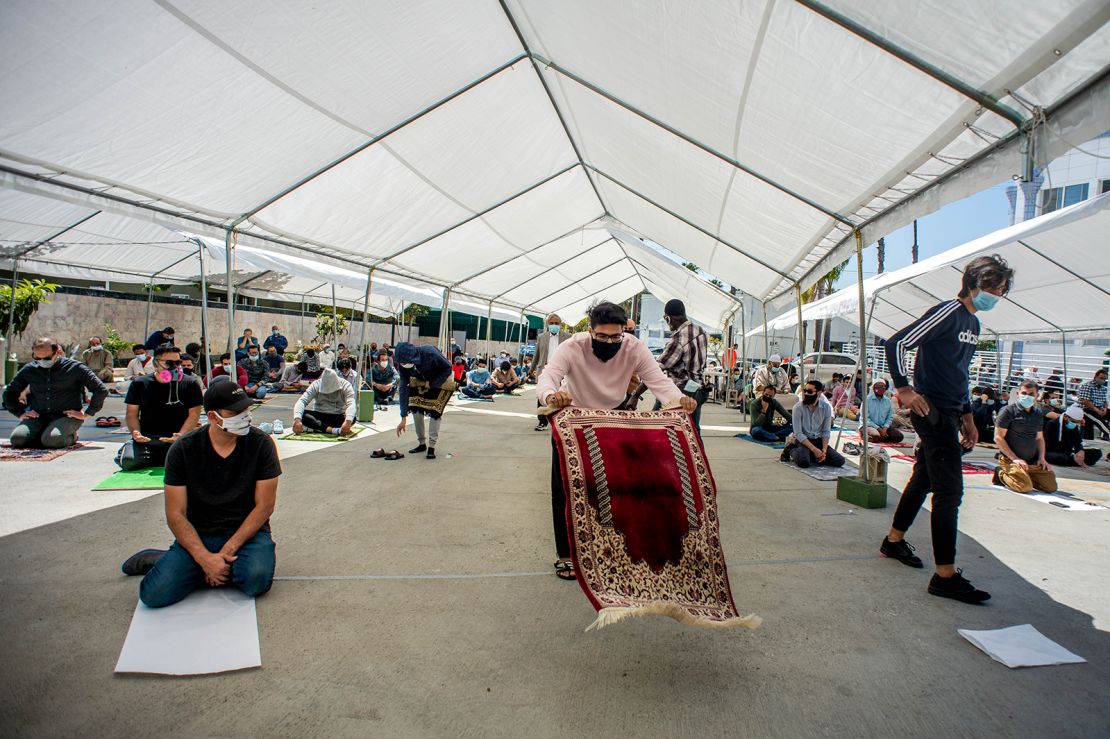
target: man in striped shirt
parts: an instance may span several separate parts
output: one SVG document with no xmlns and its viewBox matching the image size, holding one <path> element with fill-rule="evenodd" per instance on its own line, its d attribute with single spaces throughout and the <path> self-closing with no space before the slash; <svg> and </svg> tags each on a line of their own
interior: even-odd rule
<svg viewBox="0 0 1110 739">
<path fill-rule="evenodd" d="M 989 600 L 990 594 L 972 586 L 954 566 L 958 515 L 963 492 L 962 450 L 972 448 L 978 439 L 969 401 L 969 365 L 978 343 L 979 328 L 978 311 L 990 310 L 1011 287 L 1014 272 L 999 256 L 975 257 L 965 268 L 958 297 L 931 307 L 922 317 L 889 338 L 886 345 L 887 360 L 900 403 L 911 411 L 911 420 L 921 442 L 911 476 L 902 494 L 889 533 L 880 546 L 880 553 L 917 569 L 924 565 L 904 538 L 930 490 L 933 494 L 931 522 L 935 571 L 927 590 L 931 594 L 973 604 Z M 917 348 L 912 388 L 908 376 L 908 351 Z"/>
<path fill-rule="evenodd" d="M 673 332 L 670 340 L 658 361 L 664 373 L 688 396 L 696 400 L 697 408 L 692 415 L 693 425 L 700 431 L 700 417 L 701 409 L 708 396 L 708 392 L 703 383 L 703 373 L 707 359 L 707 336 L 704 330 L 697 326 L 687 318 L 684 303 L 677 299 L 671 299 L 664 306 L 664 319 Z M 655 407 L 657 411 L 661 406 L 657 400 Z"/>
<path fill-rule="evenodd" d="M 1094 440 L 1095 425 L 1099 425 L 1104 429 L 1109 417 L 1107 405 L 1107 369 L 1103 367 L 1098 369 L 1093 375 L 1093 379 L 1079 386 L 1077 393 L 1078 401 L 1088 418 L 1097 422 L 1084 424 L 1083 433 L 1083 439 Z"/>
</svg>

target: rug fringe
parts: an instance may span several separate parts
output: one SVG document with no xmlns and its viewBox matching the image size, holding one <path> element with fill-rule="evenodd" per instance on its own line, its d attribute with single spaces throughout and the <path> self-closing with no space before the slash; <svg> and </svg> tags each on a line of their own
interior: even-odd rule
<svg viewBox="0 0 1110 739">
<path fill-rule="evenodd" d="M 643 606 L 631 607 L 610 607 L 599 610 L 596 620 L 586 628 L 586 632 L 614 624 L 627 618 L 648 615 L 658 615 L 667 616 L 685 625 L 713 628 L 725 628 L 736 627 L 754 629 L 761 625 L 762 619 L 754 614 L 721 621 L 702 618 L 691 615 L 687 610 L 673 603 L 653 602 Z"/>
</svg>

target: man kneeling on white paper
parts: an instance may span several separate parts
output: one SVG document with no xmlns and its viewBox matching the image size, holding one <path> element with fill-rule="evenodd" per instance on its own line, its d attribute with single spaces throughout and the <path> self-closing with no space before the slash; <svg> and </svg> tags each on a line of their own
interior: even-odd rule
<svg viewBox="0 0 1110 739">
<path fill-rule="evenodd" d="M 147 606 L 156 608 L 172 605 L 202 586 L 217 587 L 231 584 L 249 596 L 259 596 L 271 588 L 275 566 L 275 546 L 270 534 L 269 518 L 273 513 L 281 468 L 273 438 L 252 427 L 249 407 L 252 401 L 237 384 L 226 381 L 213 382 L 202 398 L 209 424 L 176 440 L 168 451 L 165 472 L 165 502 L 167 522 L 176 539 L 168 551 L 148 549 L 138 552 L 122 564 L 124 574 L 144 576 L 140 586 L 140 600 Z"/>
</svg>

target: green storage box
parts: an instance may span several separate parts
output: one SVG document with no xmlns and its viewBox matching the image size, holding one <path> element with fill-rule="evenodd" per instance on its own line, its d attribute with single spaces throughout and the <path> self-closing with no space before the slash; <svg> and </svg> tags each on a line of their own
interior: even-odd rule
<svg viewBox="0 0 1110 739">
<path fill-rule="evenodd" d="M 837 499 L 867 509 L 886 507 L 887 485 L 884 481 L 865 482 L 861 477 L 839 477 L 837 481 Z"/>
<path fill-rule="evenodd" d="M 370 390 L 362 390 L 358 391 L 357 411 L 356 417 L 359 422 L 368 423 L 373 422 L 374 412 L 374 393 L 372 389 Z"/>
</svg>

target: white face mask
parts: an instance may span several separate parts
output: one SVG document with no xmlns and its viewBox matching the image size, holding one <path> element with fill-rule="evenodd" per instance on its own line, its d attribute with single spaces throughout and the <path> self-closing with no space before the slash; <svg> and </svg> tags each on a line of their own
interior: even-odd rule
<svg viewBox="0 0 1110 739">
<path fill-rule="evenodd" d="M 49 368 L 53 366 L 56 361 L 56 357 L 51 357 L 46 359 L 41 359 L 37 358 L 33 360 L 33 364 L 38 367 L 45 368 Z"/>
<path fill-rule="evenodd" d="M 220 427 L 226 432 L 238 436 L 244 436 L 248 433 L 252 423 L 251 411 L 247 410 L 241 413 L 231 417 L 220 417 Z"/>
<path fill-rule="evenodd" d="M 389 363 L 387 360 L 385 361 L 380 361 L 379 364 L 382 368 L 388 367 Z"/>
<path fill-rule="evenodd" d="M 99 344 L 95 345 L 91 345 L 91 349 L 95 351 L 103 350 L 103 346 Z"/>
<path fill-rule="evenodd" d="M 400 367 L 407 369 L 412 369 L 414 368 L 414 364 L 412 363 L 400 363 Z"/>
</svg>

